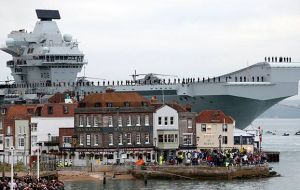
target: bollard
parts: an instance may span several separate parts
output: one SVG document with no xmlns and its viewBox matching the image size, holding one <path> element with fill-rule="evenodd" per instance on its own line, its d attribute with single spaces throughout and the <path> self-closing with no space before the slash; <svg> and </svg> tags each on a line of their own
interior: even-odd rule
<svg viewBox="0 0 300 190">
<path fill-rule="evenodd" d="M 144 177 L 144 184 L 147 185 L 147 174 L 145 174 Z"/>
<path fill-rule="evenodd" d="M 106 172 L 104 172 L 103 181 L 103 185 L 107 184 L 106 183 Z"/>
</svg>

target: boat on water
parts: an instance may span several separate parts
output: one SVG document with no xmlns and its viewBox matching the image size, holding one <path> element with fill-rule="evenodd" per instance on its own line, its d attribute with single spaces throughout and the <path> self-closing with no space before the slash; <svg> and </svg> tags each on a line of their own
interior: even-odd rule
<svg viewBox="0 0 300 190">
<path fill-rule="evenodd" d="M 289 57 L 266 57 L 260 62 L 242 69 L 219 76 L 204 78 L 200 68 L 190 72 L 197 73 L 199 77 L 193 78 L 172 78 L 152 73 L 146 74 L 134 74 L 130 80 L 122 81 L 110 80 L 112 81 L 105 81 L 101 79 L 95 79 L 99 81 L 89 81 L 86 76 L 78 78 L 78 74 L 84 66 L 88 64 L 83 53 L 79 48 L 78 42 L 69 34 L 62 35 L 55 20 L 61 19 L 58 10 L 36 10 L 37 16 L 39 20 L 36 24 L 33 32 L 28 32 L 24 29 L 13 31 L 9 34 L 6 42 L 6 46 L 0 48 L 3 51 L 11 55 L 13 59 L 6 61 L 6 66 L 11 69 L 11 74 L 14 79 L 5 81 L 0 86 L 0 103 L 22 102 L 39 103 L 40 98 L 45 95 L 50 95 L 59 92 L 66 92 L 71 94 L 80 100 L 86 95 L 92 93 L 102 93 L 109 89 L 118 92 L 136 92 L 150 99 L 155 96 L 158 100 L 166 102 L 175 102 L 189 107 L 191 111 L 199 113 L 204 110 L 221 110 L 235 119 L 237 128 L 244 129 L 256 118 L 272 106 L 284 99 L 298 94 L 298 83 L 300 79 L 300 63 L 295 62 Z"/>
<path fill-rule="evenodd" d="M 289 133 L 285 133 L 281 136 L 289 136 Z"/>
<path fill-rule="evenodd" d="M 298 131 L 294 134 L 296 135 L 300 135 L 300 131 Z"/>
</svg>

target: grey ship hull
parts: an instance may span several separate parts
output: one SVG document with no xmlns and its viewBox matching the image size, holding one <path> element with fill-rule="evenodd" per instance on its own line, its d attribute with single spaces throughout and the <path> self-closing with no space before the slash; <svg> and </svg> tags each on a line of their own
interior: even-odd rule
<svg viewBox="0 0 300 190">
<path fill-rule="evenodd" d="M 221 110 L 235 119 L 237 128 L 243 129 L 250 125 L 252 121 L 258 117 L 268 109 L 285 98 L 280 98 L 268 100 L 261 100 L 246 98 L 239 97 L 226 95 L 216 95 L 188 97 L 183 96 L 171 95 L 164 95 L 164 96 L 155 94 L 160 101 L 170 102 L 170 103 L 175 101 L 181 104 L 186 105 L 191 105 L 191 111 L 198 113 L 204 110 Z M 150 99 L 152 96 L 145 96 Z M 144 93 L 138 92 L 142 94 Z M 149 92 L 146 93 L 149 94 Z"/>
</svg>

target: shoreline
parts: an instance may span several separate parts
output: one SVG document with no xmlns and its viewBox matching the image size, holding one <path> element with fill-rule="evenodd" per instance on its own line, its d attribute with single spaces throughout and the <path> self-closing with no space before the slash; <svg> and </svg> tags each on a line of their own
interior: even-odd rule
<svg viewBox="0 0 300 190">
<path fill-rule="evenodd" d="M 95 180 L 99 181 L 103 181 L 104 178 L 103 173 L 104 172 L 95 172 L 77 171 L 58 171 L 58 179 L 61 181 L 65 182 L 84 181 L 95 181 Z M 119 174 L 115 174 L 112 172 L 108 172 L 106 173 L 106 177 L 107 179 L 118 180 L 130 180 L 135 179 L 131 174 L 123 173 Z"/>
</svg>

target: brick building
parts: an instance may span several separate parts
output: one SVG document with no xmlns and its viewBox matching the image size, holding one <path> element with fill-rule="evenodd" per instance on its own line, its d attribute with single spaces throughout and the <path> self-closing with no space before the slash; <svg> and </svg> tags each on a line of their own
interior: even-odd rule
<svg viewBox="0 0 300 190">
<path fill-rule="evenodd" d="M 81 164 L 84 165 L 88 162 L 96 163 L 105 163 L 126 162 L 136 160 L 138 155 L 143 155 L 145 160 L 150 162 L 150 161 L 154 160 L 153 133 L 153 115 L 154 107 L 150 106 L 148 100 L 142 96 L 136 93 L 122 93 L 109 92 L 101 94 L 90 94 L 79 104 L 79 108 L 75 109 L 75 131 L 78 141 L 76 146 L 76 150 L 79 162 L 75 165 Z"/>
</svg>

